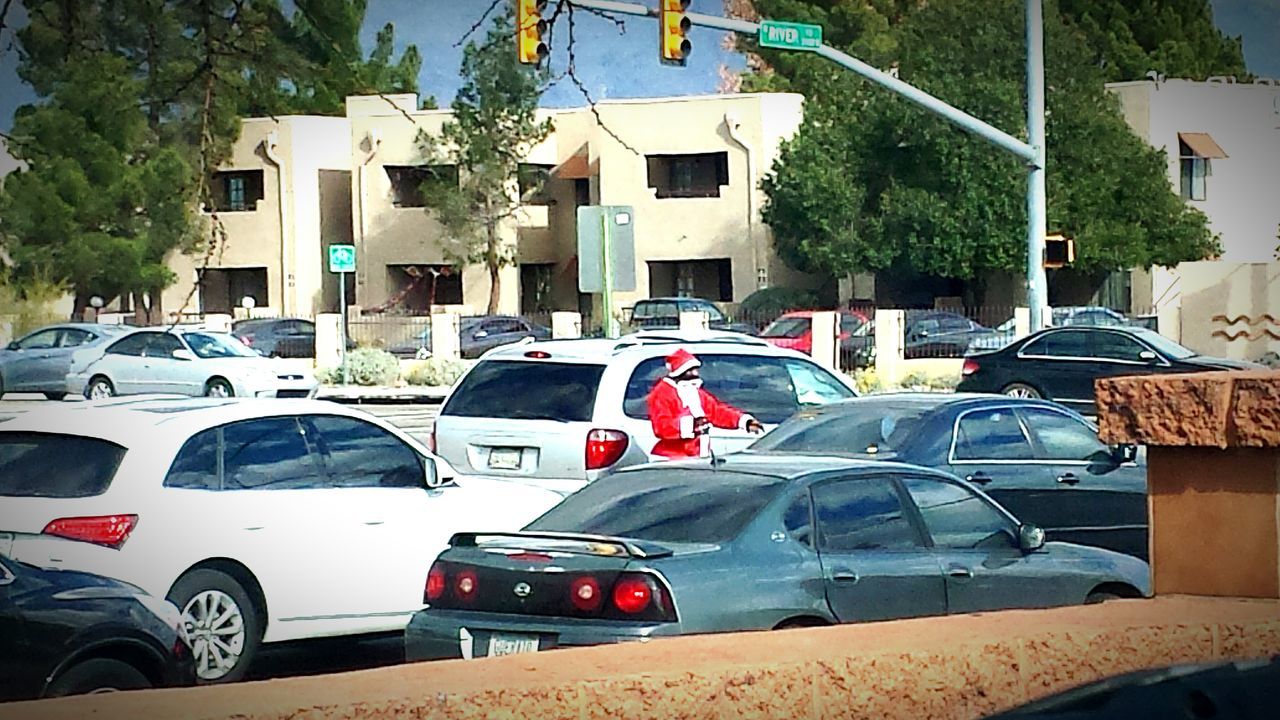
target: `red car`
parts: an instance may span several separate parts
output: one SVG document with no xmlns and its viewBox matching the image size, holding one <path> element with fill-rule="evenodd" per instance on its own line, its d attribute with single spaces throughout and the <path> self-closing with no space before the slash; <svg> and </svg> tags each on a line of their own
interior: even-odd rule
<svg viewBox="0 0 1280 720">
<path fill-rule="evenodd" d="M 812 349 L 812 316 L 817 311 L 807 310 L 788 312 L 777 318 L 762 331 L 760 337 L 771 344 L 781 348 L 793 349 L 809 355 Z M 842 311 L 840 318 L 840 336 L 843 351 L 850 341 L 869 320 L 866 316 L 855 311 Z"/>
</svg>

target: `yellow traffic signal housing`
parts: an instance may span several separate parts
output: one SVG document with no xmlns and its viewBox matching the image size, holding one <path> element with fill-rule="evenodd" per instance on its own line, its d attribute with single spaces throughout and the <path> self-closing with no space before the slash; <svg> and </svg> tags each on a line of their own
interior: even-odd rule
<svg viewBox="0 0 1280 720">
<path fill-rule="evenodd" d="M 1043 266 L 1048 269 L 1059 268 L 1072 264 L 1076 258 L 1074 240 L 1060 234 L 1046 235 Z"/>
<path fill-rule="evenodd" d="M 517 0 L 517 39 L 518 61 L 523 64 L 538 65 L 549 53 L 549 49 L 544 40 L 547 24 L 542 15 L 546 8 L 547 0 Z"/>
<path fill-rule="evenodd" d="M 690 0 L 661 0 L 660 21 L 660 61 L 665 64 L 684 66 L 693 47 L 687 36 L 692 24 L 686 14 Z"/>
</svg>

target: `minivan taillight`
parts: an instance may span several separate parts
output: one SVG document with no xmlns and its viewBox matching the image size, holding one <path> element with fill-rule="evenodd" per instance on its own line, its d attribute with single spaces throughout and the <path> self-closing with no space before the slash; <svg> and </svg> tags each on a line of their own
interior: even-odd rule
<svg viewBox="0 0 1280 720">
<path fill-rule="evenodd" d="M 588 433 L 586 443 L 586 470 L 596 470 L 606 468 L 620 460 L 626 451 L 629 443 L 628 435 L 624 432 L 604 429 L 593 429 Z"/>
<path fill-rule="evenodd" d="M 138 515 L 121 515 L 62 518 L 51 521 L 42 529 L 42 534 L 73 540 L 93 543 L 117 549 L 123 545 L 137 524 Z"/>
<path fill-rule="evenodd" d="M 429 449 L 432 453 L 436 453 L 438 448 L 437 441 L 437 433 L 434 424 L 429 435 L 427 443 Z"/>
<path fill-rule="evenodd" d="M 963 362 L 961 371 L 963 376 L 969 376 L 977 372 L 980 368 L 978 362 L 972 358 L 965 358 Z"/>
</svg>

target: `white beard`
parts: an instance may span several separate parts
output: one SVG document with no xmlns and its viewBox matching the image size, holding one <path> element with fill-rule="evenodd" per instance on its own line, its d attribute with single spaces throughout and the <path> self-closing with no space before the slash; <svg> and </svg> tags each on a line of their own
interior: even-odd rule
<svg viewBox="0 0 1280 720">
<path fill-rule="evenodd" d="M 695 418 L 705 417 L 705 412 L 701 403 L 699 391 L 702 386 L 702 379 L 693 379 L 695 380 L 678 381 L 674 383 L 676 388 L 677 394 L 683 404 Z"/>
</svg>

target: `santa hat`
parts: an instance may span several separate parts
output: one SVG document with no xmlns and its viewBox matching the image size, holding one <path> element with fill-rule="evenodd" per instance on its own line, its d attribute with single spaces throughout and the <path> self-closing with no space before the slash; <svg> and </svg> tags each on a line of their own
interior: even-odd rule
<svg viewBox="0 0 1280 720">
<path fill-rule="evenodd" d="M 668 377 L 677 377 L 694 368 L 698 367 L 702 364 L 694 355 L 683 349 L 678 349 L 666 358 L 666 363 L 669 371 Z"/>
</svg>

